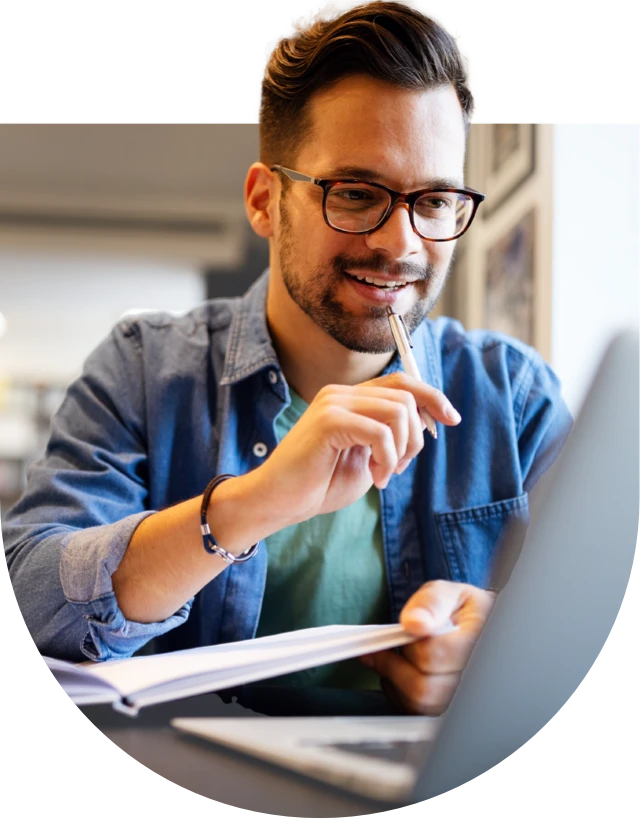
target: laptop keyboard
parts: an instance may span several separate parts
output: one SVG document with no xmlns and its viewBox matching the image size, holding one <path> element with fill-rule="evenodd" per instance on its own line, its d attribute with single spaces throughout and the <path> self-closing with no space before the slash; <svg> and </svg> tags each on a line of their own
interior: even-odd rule
<svg viewBox="0 0 640 818">
<path fill-rule="evenodd" d="M 383 740 L 369 741 L 344 742 L 308 741 L 302 742 L 305 746 L 322 747 L 326 749 L 336 749 L 347 752 L 393 762 L 414 765 L 420 764 L 424 756 L 425 749 L 430 742 L 423 739 L 415 739 L 411 740 L 397 740 L 387 741 Z"/>
</svg>

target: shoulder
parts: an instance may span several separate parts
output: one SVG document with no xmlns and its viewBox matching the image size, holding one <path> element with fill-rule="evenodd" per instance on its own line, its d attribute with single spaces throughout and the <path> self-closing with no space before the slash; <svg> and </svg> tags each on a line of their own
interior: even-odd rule
<svg viewBox="0 0 640 818">
<path fill-rule="evenodd" d="M 168 336 L 176 340 L 188 343 L 198 338 L 228 331 L 240 300 L 239 298 L 225 298 L 206 301 L 186 313 L 174 313 L 163 311 L 150 311 L 128 316 L 120 320 L 114 327 L 114 333 L 128 339 L 134 343 L 153 342 L 156 338 L 164 343 Z"/>
<path fill-rule="evenodd" d="M 536 370 L 547 367 L 543 358 L 534 348 L 515 338 L 500 332 L 484 330 L 465 330 L 460 322 L 451 318 L 441 317 L 433 321 L 427 320 L 427 328 L 443 363 L 466 361 L 488 367 L 498 362 L 506 362 L 510 369 L 529 368 Z"/>
<path fill-rule="evenodd" d="M 499 445 L 505 453 L 510 445 L 518 453 L 523 489 L 528 491 L 557 456 L 571 428 L 572 419 L 562 397 L 560 381 L 542 356 L 530 346 L 503 333 L 479 330 L 466 331 L 459 322 L 448 318 L 425 322 L 440 370 L 443 390 L 462 416 L 468 433 L 459 439 L 463 445 L 477 447 L 488 443 L 488 459 Z"/>
<path fill-rule="evenodd" d="M 498 350 L 530 363 L 535 366 L 542 364 L 543 360 L 539 353 L 532 347 L 515 338 L 500 332 L 484 330 L 466 330 L 458 320 L 446 317 L 426 321 L 432 337 L 443 358 L 448 356 L 465 355 L 490 359 Z"/>
<path fill-rule="evenodd" d="M 174 379 L 178 376 L 182 379 L 192 372 L 205 372 L 211 360 L 216 366 L 224 356 L 230 327 L 239 299 L 217 299 L 204 302 L 185 314 L 156 311 L 126 316 L 118 321 L 107 336 L 86 359 L 83 369 L 83 377 L 105 379 L 116 384 L 133 383 L 150 378 L 157 383 Z"/>
<path fill-rule="evenodd" d="M 466 391 L 473 388 L 477 395 L 502 393 L 510 399 L 516 412 L 521 411 L 526 401 L 537 398 L 559 399 L 560 383 L 552 369 L 537 350 L 517 339 L 500 332 L 481 330 L 465 330 L 460 322 L 450 318 L 443 317 L 426 322 L 441 368 L 444 393 Z"/>
</svg>

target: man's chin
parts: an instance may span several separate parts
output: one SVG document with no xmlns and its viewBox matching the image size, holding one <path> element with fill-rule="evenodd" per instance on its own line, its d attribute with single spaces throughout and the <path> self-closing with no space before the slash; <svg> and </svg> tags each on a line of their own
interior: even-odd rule
<svg viewBox="0 0 640 818">
<path fill-rule="evenodd" d="M 381 354 L 387 354 L 395 352 L 396 348 L 394 344 L 382 339 L 378 342 L 372 342 L 368 339 L 338 338 L 333 337 L 343 346 L 350 351 L 359 353 L 372 355 Z"/>
<path fill-rule="evenodd" d="M 326 312 L 321 316 L 313 316 L 317 324 L 335 340 L 350 351 L 367 354 L 388 354 L 396 351 L 396 347 L 391 331 L 385 307 L 374 306 L 360 315 L 352 313 L 344 308 L 331 314 Z M 422 305 L 415 304 L 413 308 L 404 314 L 404 319 L 410 334 L 414 331 L 427 315 Z"/>
<path fill-rule="evenodd" d="M 327 334 L 342 346 L 350 351 L 367 354 L 382 354 L 394 351 L 395 347 L 386 312 L 377 308 L 354 312 L 342 304 L 338 304 L 334 301 L 330 306 L 325 302 L 324 309 L 318 311 L 311 316 L 317 325 Z"/>
<path fill-rule="evenodd" d="M 396 351 L 395 345 L 385 309 L 383 316 L 342 316 L 341 319 L 329 322 L 321 327 L 335 340 L 349 351 L 367 354 L 388 354 Z"/>
</svg>

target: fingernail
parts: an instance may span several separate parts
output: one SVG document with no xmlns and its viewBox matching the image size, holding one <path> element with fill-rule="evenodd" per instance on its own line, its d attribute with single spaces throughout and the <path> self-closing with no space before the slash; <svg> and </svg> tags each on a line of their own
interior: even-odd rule
<svg viewBox="0 0 640 818">
<path fill-rule="evenodd" d="M 453 406 L 449 404 L 445 409 L 445 414 L 448 419 L 455 423 L 461 423 L 461 416 L 458 412 Z"/>
<path fill-rule="evenodd" d="M 400 460 L 396 468 L 395 473 L 398 475 L 404 472 L 407 467 L 409 466 L 410 460 L 408 459 L 404 459 Z"/>
</svg>

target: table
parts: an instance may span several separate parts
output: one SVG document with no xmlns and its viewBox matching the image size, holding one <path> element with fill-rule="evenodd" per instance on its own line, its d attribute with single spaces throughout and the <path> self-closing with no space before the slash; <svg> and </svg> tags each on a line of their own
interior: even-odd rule
<svg viewBox="0 0 640 818">
<path fill-rule="evenodd" d="M 110 706 L 85 706 L 80 709 L 109 739 L 138 761 L 157 773 L 181 786 L 214 800 L 246 809 L 286 816 L 305 816 L 322 818 L 368 814 L 389 809 L 390 805 L 347 793 L 276 766 L 194 737 L 182 734 L 170 727 L 170 718 L 196 716 L 222 717 L 265 716 L 396 715 L 382 694 L 372 691 L 281 688 L 249 685 L 245 687 L 168 703 L 143 709 L 135 720 L 118 713 Z"/>
<path fill-rule="evenodd" d="M 109 705 L 82 708 L 83 717 L 128 759 L 134 759 L 165 781 L 209 801 L 210 807 L 240 807 L 242 814 L 279 815 L 283 818 L 356 818 L 375 815 L 398 816 L 401 811 L 332 788 L 281 768 L 174 730 L 169 725 L 170 719 L 180 716 L 213 716 L 222 718 L 248 716 L 312 716 L 397 715 L 381 693 L 343 690 L 289 688 L 261 685 L 250 685 L 244 688 L 143 708 L 136 720 L 118 713 Z M 564 790 L 640 790 L 639 770 L 627 770 L 632 776 L 584 778 L 566 770 L 566 777 L 508 778 L 480 774 L 470 794 L 473 800 L 430 809 L 431 816 L 484 815 L 516 815 L 524 809 L 536 815 L 640 815 L 637 802 L 543 801 L 495 801 L 479 800 L 484 792 L 513 791 L 515 800 L 520 790 L 554 790 L 561 795 Z M 548 751 L 576 755 L 577 751 L 591 751 L 600 756 L 612 751 L 640 751 L 638 721 L 563 721 L 538 736 L 529 749 L 538 752 Z"/>
</svg>

